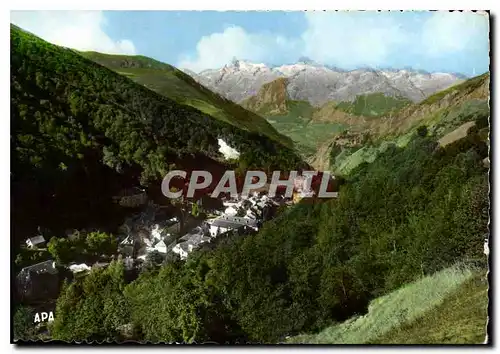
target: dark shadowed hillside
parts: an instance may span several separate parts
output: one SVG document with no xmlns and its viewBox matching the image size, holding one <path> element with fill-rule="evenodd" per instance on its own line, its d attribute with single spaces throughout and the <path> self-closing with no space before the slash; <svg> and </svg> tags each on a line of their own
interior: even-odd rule
<svg viewBox="0 0 500 354">
<path fill-rule="evenodd" d="M 158 185 L 166 172 L 173 168 L 224 168 L 225 161 L 219 151 L 218 138 L 222 139 L 240 152 L 240 167 L 260 169 L 293 169 L 304 165 L 294 152 L 256 129 L 244 130 L 156 93 L 70 50 L 50 44 L 16 27 L 11 25 L 11 163 L 12 203 L 14 234 L 26 237 L 43 220 L 47 226 L 70 227 L 111 219 L 117 213 L 110 204 L 110 196 L 124 186 L 137 185 Z"/>
</svg>

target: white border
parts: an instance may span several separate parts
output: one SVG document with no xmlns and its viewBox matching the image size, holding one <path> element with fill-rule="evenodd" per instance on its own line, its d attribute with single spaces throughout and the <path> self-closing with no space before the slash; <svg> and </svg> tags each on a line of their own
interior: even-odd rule
<svg viewBox="0 0 500 354">
<path fill-rule="evenodd" d="M 222 11 L 231 10 L 285 10 L 289 11 L 318 10 L 426 10 L 484 10 L 491 9 L 495 2 L 488 0 L 477 0 L 473 1 L 461 0 L 445 0 L 439 1 L 431 0 L 409 1 L 399 1 L 381 0 L 377 1 L 363 0 L 352 0 L 344 2 L 337 1 L 311 0 L 304 2 L 297 2 L 289 0 L 276 0 L 272 1 L 266 0 L 239 1 L 225 0 L 204 1 L 198 0 L 186 0 L 166 3 L 153 0 L 132 1 L 128 0 L 121 1 L 109 0 L 105 2 L 101 0 L 89 0 L 77 3 L 60 0 L 49 0 L 41 2 L 36 0 L 23 0 L 11 5 L 11 9 L 26 10 L 41 9 L 50 10 L 61 9 L 84 10 L 120 10 L 218 10 Z"/>
<path fill-rule="evenodd" d="M 8 26 L 10 19 L 10 10 L 31 9 L 87 9 L 118 9 L 141 10 L 149 9 L 166 10 L 279 10 L 324 10 L 328 9 L 351 10 L 359 9 L 372 10 L 384 9 L 405 10 L 446 10 L 450 9 L 475 10 L 491 9 L 494 15 L 498 6 L 499 1 L 477 0 L 449 0 L 389 1 L 352 0 L 344 2 L 309 0 L 307 2 L 286 0 L 254 0 L 250 1 L 218 0 L 207 1 L 195 0 L 187 0 L 172 2 L 162 2 L 155 0 L 132 1 L 128 0 L 89 0 L 77 3 L 73 1 L 61 0 L 22 0 L 8 6 L 3 1 L 1 6 L 7 7 L 2 13 L 3 36 L 1 38 L 4 51 L 1 57 L 2 63 L 2 103 L 4 128 L 2 129 L 3 137 L 0 141 L 3 171 L 1 178 L 4 186 L 10 185 L 9 173 L 10 169 L 10 137 L 5 124 L 8 120 L 10 107 L 8 82 L 10 77 L 8 66 L 10 46 L 8 34 L 10 30 Z M 16 348 L 10 344 L 10 295 L 4 292 L 1 306 L 2 310 L 1 317 L 2 348 L 1 353 L 12 352 Z M 9 188 L 5 186 L 2 190 L 1 202 L 2 206 L 2 234 L 3 240 L 10 239 L 10 193 Z M 10 284 L 10 247 L 1 246 L 3 267 L 1 284 Z M 97 352 L 118 351 L 131 347 L 90 348 Z M 496 122 L 493 134 L 500 138 L 500 123 Z M 491 165 L 500 166 L 500 158 L 496 153 Z M 282 349 L 290 351 L 301 349 L 286 347 L 265 349 L 263 350 Z M 439 348 L 425 348 L 426 352 L 439 352 Z M 80 351 L 86 349 L 75 346 L 67 349 Z M 160 350 L 179 350 L 171 347 L 167 348 L 155 347 Z M 361 348 L 362 352 L 372 351 L 376 348 Z M 498 325 L 493 337 L 498 340 Z M 496 278 L 498 273 L 495 262 L 494 277 Z M 33 352 L 34 349 L 24 348 L 24 352 Z M 183 353 L 194 349 L 182 348 Z M 494 217 L 500 213 L 497 206 Z M 499 89 L 496 83 L 493 92 Z M 498 111 L 498 103 L 495 99 L 495 106 Z M 245 348 L 237 348 L 244 351 L 250 350 Z M 498 186 L 495 193 L 496 200 L 498 192 Z M 492 246 L 496 247 L 496 242 L 492 241 Z M 209 351 L 218 347 L 208 347 Z M 495 48 L 499 41 L 495 39 Z M 342 348 L 336 348 L 343 351 L 348 349 Z M 404 348 L 393 348 L 398 351 Z M 334 348 L 322 348 L 328 350 Z M 493 249 L 492 255 L 496 254 Z M 497 302 L 496 308 L 500 307 Z M 155 349 L 148 347 L 144 349 Z"/>
</svg>

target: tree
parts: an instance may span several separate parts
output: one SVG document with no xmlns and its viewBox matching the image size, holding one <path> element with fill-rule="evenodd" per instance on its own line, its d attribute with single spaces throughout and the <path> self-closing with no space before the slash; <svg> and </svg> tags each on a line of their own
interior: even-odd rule
<svg viewBox="0 0 500 354">
<path fill-rule="evenodd" d="M 14 340 L 28 340 L 33 338 L 34 333 L 33 314 L 33 310 L 30 308 L 22 306 L 19 306 L 14 313 L 13 322 Z"/>
<path fill-rule="evenodd" d="M 480 117 L 476 118 L 476 127 L 479 129 L 486 128 L 484 127 L 489 127 L 489 115 L 486 113 L 478 116 Z"/>
<path fill-rule="evenodd" d="M 174 252 L 168 252 L 165 257 L 164 264 L 174 263 L 182 261 L 181 260 L 180 255 Z"/>
<path fill-rule="evenodd" d="M 158 270 L 164 260 L 164 257 L 159 251 L 155 250 L 154 251 L 147 254 L 145 261 L 142 266 L 142 270 L 145 272 L 154 271 Z"/>
<path fill-rule="evenodd" d="M 197 203 L 192 203 L 192 210 L 191 212 L 194 217 L 198 217 L 199 215 L 199 208 Z"/>
<path fill-rule="evenodd" d="M 111 168 L 115 169 L 119 173 L 123 171 L 123 168 L 120 160 L 118 156 L 109 148 L 105 146 L 103 149 L 103 163 Z"/>
<path fill-rule="evenodd" d="M 117 249 L 117 241 L 115 237 L 111 234 L 107 234 L 103 232 L 92 232 L 87 235 L 86 239 L 86 243 L 87 249 L 90 253 L 96 254 L 102 254 L 111 255 L 115 253 Z"/>
<path fill-rule="evenodd" d="M 84 278 L 78 279 L 70 284 L 65 283 L 56 304 L 56 315 L 51 327 L 51 332 L 54 339 L 70 341 L 77 340 L 115 340 L 120 339 L 119 328 L 129 322 L 130 314 L 130 307 L 123 294 L 125 286 L 124 273 L 124 264 L 121 260 L 112 261 L 106 269 L 94 269 Z"/>
<path fill-rule="evenodd" d="M 70 240 L 62 238 L 52 237 L 47 245 L 48 251 L 56 261 L 56 262 L 61 264 L 65 264 L 71 261 L 72 257 L 72 252 L 71 247 Z"/>
<path fill-rule="evenodd" d="M 417 130 L 417 132 L 418 136 L 422 137 L 426 137 L 428 133 L 428 130 L 426 126 L 419 126 Z"/>
</svg>

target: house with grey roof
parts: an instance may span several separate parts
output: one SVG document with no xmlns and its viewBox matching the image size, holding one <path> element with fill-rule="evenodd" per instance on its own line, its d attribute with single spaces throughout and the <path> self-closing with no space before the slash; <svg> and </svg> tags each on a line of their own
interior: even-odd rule
<svg viewBox="0 0 500 354">
<path fill-rule="evenodd" d="M 164 232 L 162 225 L 158 224 L 154 224 L 151 231 L 151 236 L 156 240 L 161 240 L 163 236 Z"/>
<path fill-rule="evenodd" d="M 179 239 L 181 241 L 187 241 L 193 237 L 194 236 L 198 235 L 202 235 L 204 234 L 204 230 L 202 227 L 198 226 L 197 226 Z"/>
<path fill-rule="evenodd" d="M 238 211 L 238 208 L 234 206 L 230 206 L 225 209 L 224 214 L 229 215 L 237 215 Z"/>
<path fill-rule="evenodd" d="M 265 201 L 261 201 L 257 202 L 256 206 L 262 209 L 263 208 L 266 206 L 267 202 Z"/>
<path fill-rule="evenodd" d="M 119 243 L 118 248 L 119 252 L 124 255 L 129 256 L 133 255 L 135 249 L 136 243 L 132 235 L 129 234 L 128 236 Z"/>
<path fill-rule="evenodd" d="M 250 227 L 257 227 L 257 223 L 255 220 L 251 220 L 247 218 L 243 217 L 231 216 L 222 216 L 222 217 L 218 219 L 223 220 L 224 220 L 237 224 L 239 224 Z"/>
<path fill-rule="evenodd" d="M 167 246 L 163 240 L 162 240 L 155 244 L 154 249 L 155 250 L 163 254 L 166 254 L 167 252 Z"/>
<path fill-rule="evenodd" d="M 29 248 L 41 247 L 45 246 L 46 242 L 45 238 L 41 235 L 39 235 L 34 237 L 26 239 L 26 243 Z"/>
<path fill-rule="evenodd" d="M 24 300 L 34 300 L 52 298 L 57 298 L 59 291 L 59 273 L 55 263 L 53 260 L 49 260 L 23 268 L 16 277 L 17 292 Z"/>
<path fill-rule="evenodd" d="M 211 242 L 212 238 L 201 233 L 202 234 L 195 234 L 187 241 L 195 245 L 199 245 L 204 243 Z"/>
<path fill-rule="evenodd" d="M 19 274 L 23 274 L 27 276 L 29 276 L 33 274 L 39 274 L 44 273 L 57 274 L 58 272 L 55 263 L 53 260 L 49 260 L 42 262 L 23 268 Z"/>
<path fill-rule="evenodd" d="M 130 235 L 128 235 L 125 239 L 120 242 L 120 245 L 123 246 L 133 246 L 135 242 L 133 237 Z"/>
<path fill-rule="evenodd" d="M 212 237 L 216 237 L 220 234 L 243 227 L 242 223 L 238 223 L 226 220 L 220 219 L 216 219 L 211 223 L 210 228 L 210 234 Z"/>
<path fill-rule="evenodd" d="M 189 241 L 187 241 L 180 243 L 175 245 L 175 246 L 172 250 L 172 252 L 178 254 L 182 260 L 186 259 L 189 253 L 193 251 L 193 250 L 197 248 L 197 245 L 195 245 Z"/>
<path fill-rule="evenodd" d="M 231 230 L 237 230 L 243 227 L 247 227 L 258 231 L 259 225 L 257 221 L 249 216 L 242 217 L 223 215 L 219 217 L 208 221 L 207 222 L 210 226 L 209 232 L 212 237 L 215 237 L 220 234 L 227 232 Z"/>
</svg>

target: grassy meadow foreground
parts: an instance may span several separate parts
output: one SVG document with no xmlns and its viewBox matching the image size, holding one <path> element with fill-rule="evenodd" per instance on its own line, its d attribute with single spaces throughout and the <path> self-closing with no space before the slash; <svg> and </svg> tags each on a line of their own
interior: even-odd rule
<svg viewBox="0 0 500 354">
<path fill-rule="evenodd" d="M 371 301 L 367 314 L 359 317 L 355 317 L 337 325 L 327 328 L 314 335 L 301 335 L 288 339 L 285 343 L 294 344 L 302 343 L 313 344 L 480 344 L 485 341 L 488 312 L 488 286 L 485 277 L 486 270 L 459 267 L 450 267 L 433 275 L 428 276 L 406 285 L 395 291 Z"/>
</svg>

